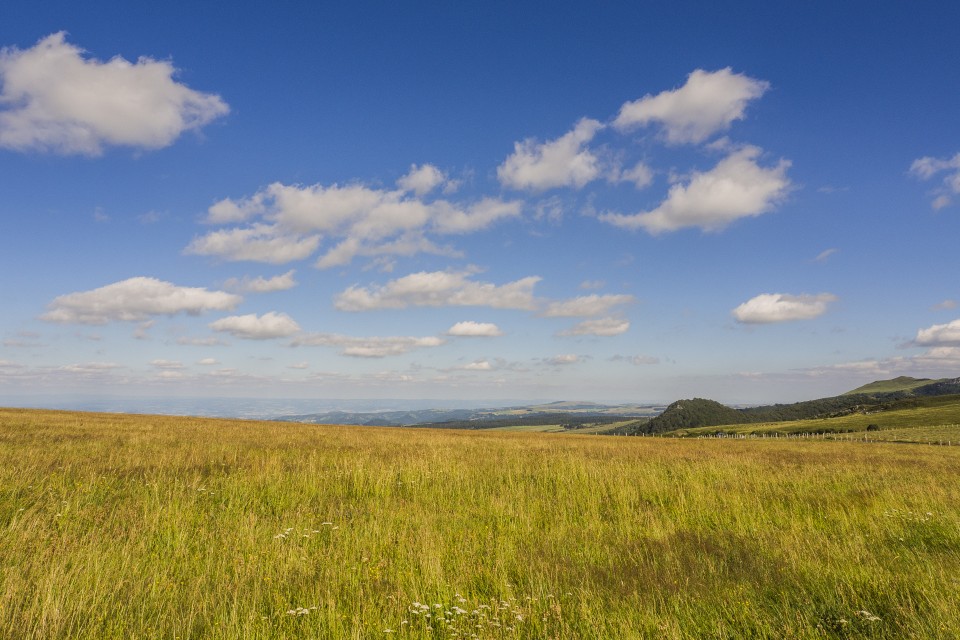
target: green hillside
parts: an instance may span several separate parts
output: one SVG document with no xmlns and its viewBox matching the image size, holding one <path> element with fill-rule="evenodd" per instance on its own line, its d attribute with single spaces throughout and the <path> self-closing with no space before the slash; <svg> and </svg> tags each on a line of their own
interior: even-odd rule
<svg viewBox="0 0 960 640">
<path fill-rule="evenodd" d="M 631 423 L 623 427 L 618 433 L 637 434 L 660 433 L 685 428 L 692 428 L 720 424 L 734 424 L 746 422 L 750 419 L 739 411 L 712 400 L 697 398 L 676 401 L 668 406 L 662 414 L 647 421 Z"/>
<path fill-rule="evenodd" d="M 810 434 L 867 434 L 871 440 L 907 442 L 960 442 L 960 395 L 904 399 L 892 405 L 888 410 L 825 418 L 749 424 L 730 424 L 678 430 L 664 434 L 685 437 L 722 434 L 739 435 L 751 435 L 778 434 L 787 435 Z"/>
<path fill-rule="evenodd" d="M 914 378 L 907 376 L 901 376 L 894 379 L 875 381 L 862 386 L 842 394 L 845 396 L 849 395 L 866 394 L 891 393 L 901 391 L 911 391 L 917 388 L 936 382 L 941 382 L 946 379 L 937 380 L 926 378 Z"/>
<path fill-rule="evenodd" d="M 631 435 L 664 433 L 684 429 L 737 424 L 778 423 L 788 421 L 835 418 L 850 415 L 860 415 L 913 407 L 924 398 L 934 398 L 960 394 L 960 377 L 935 380 L 900 377 L 892 380 L 878 381 L 838 396 L 787 404 L 780 404 L 734 409 L 711 400 L 697 399 L 679 401 L 672 404 L 660 415 L 640 425 L 626 427 L 621 432 Z"/>
</svg>

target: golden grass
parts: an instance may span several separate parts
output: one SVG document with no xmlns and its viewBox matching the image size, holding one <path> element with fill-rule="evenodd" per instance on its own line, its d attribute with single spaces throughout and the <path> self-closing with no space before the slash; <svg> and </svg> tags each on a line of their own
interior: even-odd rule
<svg viewBox="0 0 960 640">
<path fill-rule="evenodd" d="M 685 638 L 959 637 L 960 627 L 960 448 L 797 441 L 719 441 L 346 427 L 20 410 L 0 410 L 0 638 L 21 638 Z"/>
</svg>

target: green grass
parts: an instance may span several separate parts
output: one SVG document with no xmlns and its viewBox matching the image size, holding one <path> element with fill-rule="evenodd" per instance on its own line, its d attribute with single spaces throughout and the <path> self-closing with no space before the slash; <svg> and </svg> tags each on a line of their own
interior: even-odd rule
<svg viewBox="0 0 960 640">
<path fill-rule="evenodd" d="M 872 439 L 886 439 L 878 435 L 886 430 L 897 430 L 899 441 L 929 442 L 923 431 L 917 431 L 915 440 L 909 432 L 919 427 L 945 429 L 944 433 L 950 432 L 953 427 L 960 424 L 960 402 L 955 396 L 918 399 L 914 408 L 849 415 L 831 418 L 761 423 L 712 426 L 681 430 L 667 435 L 681 435 L 687 437 L 720 433 L 735 434 L 789 434 L 832 433 L 837 434 L 867 432 L 868 427 L 873 425 L 882 431 L 870 431 L 867 435 Z"/>
<path fill-rule="evenodd" d="M 960 635 L 960 448 L 786 440 L 697 440 L 368 428 L 0 409 L 0 638 L 25 638 L 537 638 L 948 638 Z"/>
<path fill-rule="evenodd" d="M 889 393 L 900 391 L 908 391 L 945 379 L 917 379 L 905 376 L 901 376 L 890 380 L 877 381 L 867 384 L 845 393 L 843 395 Z"/>
</svg>

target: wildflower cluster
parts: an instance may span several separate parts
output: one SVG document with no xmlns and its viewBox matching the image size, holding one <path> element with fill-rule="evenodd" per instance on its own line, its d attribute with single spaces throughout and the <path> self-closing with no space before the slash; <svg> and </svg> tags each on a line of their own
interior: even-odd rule
<svg viewBox="0 0 960 640">
<path fill-rule="evenodd" d="M 400 622 L 396 629 L 390 628 L 384 629 L 385 634 L 408 634 L 416 636 L 430 635 L 434 637 L 471 639 L 509 637 L 524 631 L 543 631 L 560 620 L 562 609 L 553 594 L 540 601 L 528 596 L 521 604 L 515 598 L 492 600 L 474 605 L 457 592 L 449 603 L 422 603 L 416 600 L 407 609 L 407 617 Z"/>
<path fill-rule="evenodd" d="M 284 540 L 292 537 L 310 538 L 314 535 L 322 533 L 326 528 L 332 531 L 339 529 L 339 527 L 330 522 L 324 522 L 319 525 L 325 529 L 302 529 L 301 533 L 297 536 L 293 527 L 288 527 L 281 532 L 273 536 L 274 539 L 279 540 Z"/>
<path fill-rule="evenodd" d="M 884 512 L 884 516 L 888 518 L 909 522 L 927 522 L 934 518 L 934 513 L 930 512 L 915 512 L 908 510 L 890 509 Z"/>
</svg>

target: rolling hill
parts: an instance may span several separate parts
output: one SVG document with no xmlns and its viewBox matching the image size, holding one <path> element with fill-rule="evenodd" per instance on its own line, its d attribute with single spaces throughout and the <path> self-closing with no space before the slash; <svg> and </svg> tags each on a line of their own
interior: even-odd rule
<svg viewBox="0 0 960 640">
<path fill-rule="evenodd" d="M 877 381 L 838 396 L 787 404 L 780 404 L 734 409 L 717 402 L 698 398 L 674 402 L 661 414 L 645 422 L 626 425 L 618 432 L 629 435 L 654 434 L 713 426 L 779 422 L 828 418 L 910 408 L 922 405 L 921 399 L 960 394 L 960 377 L 935 380 L 900 377 L 890 380 Z"/>
</svg>

